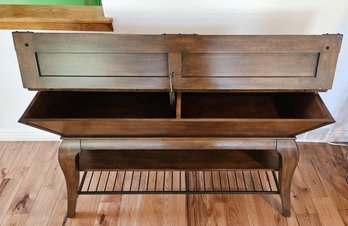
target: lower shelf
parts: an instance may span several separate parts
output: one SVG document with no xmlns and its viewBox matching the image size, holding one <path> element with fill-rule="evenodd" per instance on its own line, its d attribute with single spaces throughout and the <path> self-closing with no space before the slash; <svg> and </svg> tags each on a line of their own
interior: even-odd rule
<svg viewBox="0 0 348 226">
<path fill-rule="evenodd" d="M 278 171 L 267 170 L 269 171 L 259 170 L 244 171 L 238 170 L 219 170 L 213 171 L 209 170 L 199 171 L 173 171 L 169 170 L 155 171 L 145 170 L 139 171 L 83 171 L 78 193 L 86 195 L 91 194 L 214 194 L 218 193 L 222 194 L 255 193 L 279 194 Z"/>
</svg>

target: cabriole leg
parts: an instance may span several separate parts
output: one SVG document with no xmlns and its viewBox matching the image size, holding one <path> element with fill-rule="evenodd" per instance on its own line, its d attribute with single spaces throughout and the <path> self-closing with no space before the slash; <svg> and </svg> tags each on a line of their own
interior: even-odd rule
<svg viewBox="0 0 348 226">
<path fill-rule="evenodd" d="M 64 174 L 66 182 L 67 190 L 67 217 L 74 218 L 75 213 L 77 198 L 78 194 L 77 194 L 79 183 L 79 174 L 77 162 L 77 158 L 80 151 L 80 140 L 63 140 L 60 146 L 58 155 L 59 163 Z"/>
<path fill-rule="evenodd" d="M 279 182 L 280 188 L 280 195 L 282 203 L 283 209 L 283 215 L 286 217 L 290 217 L 291 213 L 290 196 L 291 188 L 291 184 L 294 172 L 296 168 L 298 163 L 299 157 L 298 149 L 295 140 L 277 140 L 277 151 L 279 152 L 280 156 Z"/>
</svg>

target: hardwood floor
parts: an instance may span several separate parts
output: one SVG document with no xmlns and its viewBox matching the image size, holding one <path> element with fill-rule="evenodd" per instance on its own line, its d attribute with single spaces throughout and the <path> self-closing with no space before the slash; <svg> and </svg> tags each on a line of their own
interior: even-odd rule
<svg viewBox="0 0 348 226">
<path fill-rule="evenodd" d="M 313 225 L 317 226 L 324 225 L 333 226 L 348 225 L 348 186 L 345 180 L 345 172 L 347 165 L 345 158 L 348 148 L 325 144 L 299 143 L 300 153 L 299 165 L 296 169 L 292 186 L 292 218 L 283 218 L 280 213 L 281 209 L 280 199 L 278 195 L 155 195 L 128 195 L 80 196 L 78 200 L 76 217 L 72 219 L 65 219 L 66 207 L 66 192 L 63 175 L 58 165 L 57 154 L 58 142 L 0 142 L 0 225 L 28 225 L 32 226 L 53 225 L 152 225 L 265 225 L 281 225 L 296 226 Z"/>
</svg>

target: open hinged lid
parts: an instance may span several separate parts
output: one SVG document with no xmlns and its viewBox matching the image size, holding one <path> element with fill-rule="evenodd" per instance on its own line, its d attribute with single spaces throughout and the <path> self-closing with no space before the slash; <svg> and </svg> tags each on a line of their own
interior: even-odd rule
<svg viewBox="0 0 348 226">
<path fill-rule="evenodd" d="M 293 91 L 324 91 L 331 88 L 341 42 L 343 35 L 227 35 L 223 36 L 207 35 L 130 35 L 83 33 L 45 33 L 15 32 L 13 35 L 24 87 L 33 90 L 99 90 L 132 91 L 136 90 L 153 91 L 168 90 L 170 86 L 169 77 L 173 76 L 172 83 L 174 90 L 181 91 L 202 91 L 206 90 L 229 91 Z"/>
</svg>

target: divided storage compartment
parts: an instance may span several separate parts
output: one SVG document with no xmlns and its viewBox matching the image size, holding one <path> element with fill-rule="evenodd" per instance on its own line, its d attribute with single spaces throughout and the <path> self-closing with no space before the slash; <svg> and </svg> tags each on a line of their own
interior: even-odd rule
<svg viewBox="0 0 348 226">
<path fill-rule="evenodd" d="M 38 93 L 20 120 L 21 122 L 68 137 L 91 136 L 89 137 L 104 136 L 114 137 L 121 136 L 232 136 L 276 137 L 291 136 L 334 122 L 318 94 L 312 93 L 182 93 L 175 109 L 170 106 L 168 93 L 164 92 L 131 93 L 123 92 L 65 92 L 43 91 Z"/>
<path fill-rule="evenodd" d="M 245 118 L 254 119 L 301 119 L 305 120 L 312 119 L 321 119 L 326 120 L 331 118 L 329 113 L 318 95 L 313 93 L 182 93 L 182 99 L 181 114 L 182 118 L 218 118 L 241 119 Z"/>
<path fill-rule="evenodd" d="M 34 100 L 27 113 L 26 112 L 26 117 L 32 118 L 63 119 L 71 119 L 73 120 L 81 118 L 101 119 L 104 118 L 158 118 L 175 118 L 175 110 L 173 110 L 169 103 L 169 97 L 168 93 L 124 93 L 102 92 L 40 92 Z"/>
</svg>

